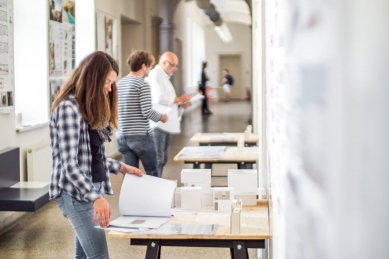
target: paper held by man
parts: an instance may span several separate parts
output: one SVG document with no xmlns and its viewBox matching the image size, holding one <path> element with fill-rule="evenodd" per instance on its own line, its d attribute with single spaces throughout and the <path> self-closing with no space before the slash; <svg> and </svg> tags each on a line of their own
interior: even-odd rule
<svg viewBox="0 0 389 259">
<path fill-rule="evenodd" d="M 146 175 L 139 177 L 130 174 L 126 174 L 122 185 L 119 200 L 119 211 L 122 216 L 112 221 L 107 229 L 128 232 L 134 232 L 157 228 L 170 219 L 171 215 L 171 205 L 176 183 L 173 181 Z"/>
<path fill-rule="evenodd" d="M 204 99 L 204 95 L 203 95 L 199 93 L 194 95 L 193 95 L 189 101 L 189 102 L 193 102 L 198 101 Z M 181 102 L 177 103 L 180 104 L 184 104 Z M 187 101 L 186 103 L 188 103 Z"/>
</svg>

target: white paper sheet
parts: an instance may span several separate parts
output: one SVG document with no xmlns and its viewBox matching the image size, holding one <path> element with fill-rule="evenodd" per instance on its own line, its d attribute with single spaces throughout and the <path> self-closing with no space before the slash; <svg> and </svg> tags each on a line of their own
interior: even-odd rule
<svg viewBox="0 0 389 259">
<path fill-rule="evenodd" d="M 122 216 L 110 222 L 110 226 L 116 227 L 129 228 L 134 228 L 135 230 L 140 229 L 144 229 L 157 228 L 168 221 L 170 218 L 170 214 L 169 217 L 154 217 L 132 216 Z"/>
<path fill-rule="evenodd" d="M 180 158 L 218 158 L 222 157 L 226 148 L 226 146 L 188 146 L 190 147 L 185 147 L 181 153 Z"/>
<path fill-rule="evenodd" d="M 126 174 L 122 184 L 119 201 L 119 211 L 122 216 L 139 216 L 162 217 L 171 217 L 171 205 L 175 188 L 175 182 L 173 181 L 147 175 L 140 177 L 130 174 Z"/>
<path fill-rule="evenodd" d="M 212 141 L 232 141 L 230 142 L 234 141 L 235 137 L 233 136 L 226 136 L 220 135 L 222 136 L 214 136 L 209 139 Z"/>
<path fill-rule="evenodd" d="M 203 95 L 198 93 L 198 94 L 195 95 L 191 97 L 190 102 L 194 102 L 195 101 L 204 99 L 204 96 Z"/>
<path fill-rule="evenodd" d="M 148 228 L 132 228 L 120 227 L 110 226 L 106 228 L 103 228 L 99 226 L 95 226 L 95 228 L 107 230 L 111 231 L 116 231 L 128 233 L 138 232 L 143 231 L 141 232 L 149 230 Z"/>
<path fill-rule="evenodd" d="M 191 100 L 190 98 L 189 102 L 193 102 L 204 99 L 204 96 L 201 94 L 199 93 L 191 97 Z M 187 102 L 179 102 L 178 104 L 189 103 Z"/>
<path fill-rule="evenodd" d="M 134 234 L 145 234 L 166 235 L 175 235 L 179 234 L 186 235 L 214 235 L 216 231 L 218 225 L 216 224 L 165 224 L 159 228 L 145 231 L 140 231 Z"/>
</svg>

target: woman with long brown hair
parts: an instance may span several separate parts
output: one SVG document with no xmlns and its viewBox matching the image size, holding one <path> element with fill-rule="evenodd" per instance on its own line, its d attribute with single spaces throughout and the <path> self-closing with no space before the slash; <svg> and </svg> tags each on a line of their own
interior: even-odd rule
<svg viewBox="0 0 389 259">
<path fill-rule="evenodd" d="M 72 75 L 62 88 L 59 95 L 52 105 L 52 112 L 49 126 L 50 132 L 53 162 L 49 194 L 51 200 L 55 198 L 63 214 L 70 222 L 75 232 L 75 258 L 109 258 L 106 238 L 104 230 L 95 228 L 98 222 L 101 227 L 108 227 L 111 214 L 110 204 L 103 198 L 104 193 L 113 194 L 110 179 L 110 173 L 128 173 L 143 176 L 142 172 L 138 169 L 107 157 L 105 154 L 104 141 L 111 141 L 112 129 L 118 125 L 117 110 L 117 88 L 115 82 L 119 72 L 118 66 L 114 59 L 104 52 L 94 52 L 85 58 L 74 71 Z"/>
</svg>

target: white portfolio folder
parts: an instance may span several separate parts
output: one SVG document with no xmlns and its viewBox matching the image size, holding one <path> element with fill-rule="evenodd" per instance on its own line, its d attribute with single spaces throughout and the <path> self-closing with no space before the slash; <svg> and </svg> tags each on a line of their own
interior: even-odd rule
<svg viewBox="0 0 389 259">
<path fill-rule="evenodd" d="M 139 177 L 134 175 L 126 174 L 121 189 L 119 201 L 119 211 L 122 216 L 110 223 L 111 226 L 134 228 L 156 228 L 165 223 L 171 216 L 171 204 L 175 188 L 175 182 L 173 181 L 146 175 Z"/>
</svg>

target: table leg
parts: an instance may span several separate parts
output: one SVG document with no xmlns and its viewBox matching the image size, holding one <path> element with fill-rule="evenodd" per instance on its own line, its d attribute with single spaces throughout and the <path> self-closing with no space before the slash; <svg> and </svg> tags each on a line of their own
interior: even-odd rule
<svg viewBox="0 0 389 259">
<path fill-rule="evenodd" d="M 250 163 L 241 162 L 237 163 L 238 170 L 239 169 L 253 169 L 253 163 Z"/>
<path fill-rule="evenodd" d="M 160 252 L 161 250 L 160 245 L 160 241 L 158 240 L 150 240 L 149 242 L 148 240 L 146 254 L 145 259 L 159 259 L 160 257 Z"/>
<path fill-rule="evenodd" d="M 231 249 L 230 247 L 231 259 L 249 259 L 247 249 L 244 241 L 235 241 L 233 242 L 233 246 Z"/>
<path fill-rule="evenodd" d="M 246 163 L 246 169 L 253 169 L 253 163 Z"/>
<path fill-rule="evenodd" d="M 202 165 L 198 162 L 194 162 L 193 165 L 193 169 L 200 169 L 200 165 Z"/>
<path fill-rule="evenodd" d="M 205 163 L 204 165 L 204 169 L 212 169 L 212 163 Z"/>
</svg>

